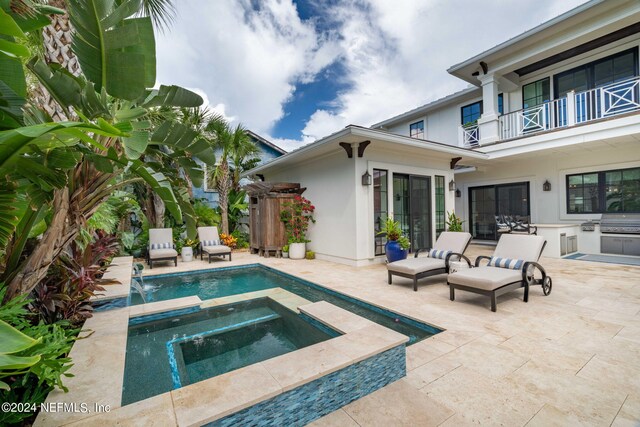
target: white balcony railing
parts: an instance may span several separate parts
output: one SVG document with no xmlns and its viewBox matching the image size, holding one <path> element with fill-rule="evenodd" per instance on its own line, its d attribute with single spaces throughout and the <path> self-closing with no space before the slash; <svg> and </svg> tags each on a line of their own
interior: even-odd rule
<svg viewBox="0 0 640 427">
<path fill-rule="evenodd" d="M 540 105 L 512 112 L 499 117 L 499 125 L 500 139 L 504 140 L 521 137 L 552 129 L 567 127 L 616 115 L 633 111 L 640 110 L 640 76 L 579 93 L 569 92 L 566 97 L 550 101 Z"/>
<path fill-rule="evenodd" d="M 471 148 L 479 146 L 480 135 L 479 134 L 479 124 L 470 124 L 470 125 L 459 126 L 459 139 L 461 142 L 463 147 L 467 148 Z"/>
</svg>

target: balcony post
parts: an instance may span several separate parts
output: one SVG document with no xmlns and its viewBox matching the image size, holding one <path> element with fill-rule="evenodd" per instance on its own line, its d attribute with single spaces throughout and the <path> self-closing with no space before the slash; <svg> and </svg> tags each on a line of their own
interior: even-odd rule
<svg viewBox="0 0 640 427">
<path fill-rule="evenodd" d="M 571 90 L 566 95 L 567 101 L 566 106 L 567 122 L 567 126 L 574 126 L 576 122 L 576 118 L 577 114 L 576 107 L 575 91 Z"/>
<path fill-rule="evenodd" d="M 498 96 L 498 84 L 497 77 L 493 74 L 486 74 L 478 77 L 482 85 L 483 101 L 483 114 L 478 120 L 480 139 L 479 143 L 481 145 L 498 141 L 499 139 Z"/>
</svg>

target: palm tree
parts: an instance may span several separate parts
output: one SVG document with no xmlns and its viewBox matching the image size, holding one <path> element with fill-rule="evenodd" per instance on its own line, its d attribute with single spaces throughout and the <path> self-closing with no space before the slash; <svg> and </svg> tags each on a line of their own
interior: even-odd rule
<svg viewBox="0 0 640 427">
<path fill-rule="evenodd" d="M 221 227 L 223 233 L 229 234 L 229 220 L 228 213 L 229 193 L 239 181 L 242 163 L 247 156 L 257 152 L 257 147 L 249 137 L 245 128 L 239 123 L 234 129 L 221 115 L 212 115 L 209 120 L 206 129 L 214 135 L 214 147 L 217 152 L 216 167 L 210 170 L 208 184 L 216 188 L 219 196 L 219 205 L 221 213 Z M 229 166 L 231 161 L 233 169 Z"/>
</svg>

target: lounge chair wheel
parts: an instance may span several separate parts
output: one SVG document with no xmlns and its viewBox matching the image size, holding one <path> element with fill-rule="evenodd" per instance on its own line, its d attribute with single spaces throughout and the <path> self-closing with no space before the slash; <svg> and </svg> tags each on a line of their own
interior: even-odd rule
<svg viewBox="0 0 640 427">
<path fill-rule="evenodd" d="M 542 289 L 545 296 L 550 294 L 550 293 L 552 289 L 552 281 L 551 277 L 547 276 L 544 277 L 542 284 Z"/>
</svg>

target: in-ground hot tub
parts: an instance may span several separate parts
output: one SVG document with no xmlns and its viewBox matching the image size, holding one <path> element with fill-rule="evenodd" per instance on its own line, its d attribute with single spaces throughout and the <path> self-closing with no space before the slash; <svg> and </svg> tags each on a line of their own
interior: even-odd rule
<svg viewBox="0 0 640 427">
<path fill-rule="evenodd" d="M 197 309 L 179 313 L 168 312 L 161 316 L 150 316 L 131 320 L 129 325 L 122 403 L 124 405 L 207 379 L 296 350 L 325 341 L 340 334 L 333 330 L 296 313 L 268 298 L 260 298 L 202 310 Z"/>
</svg>

